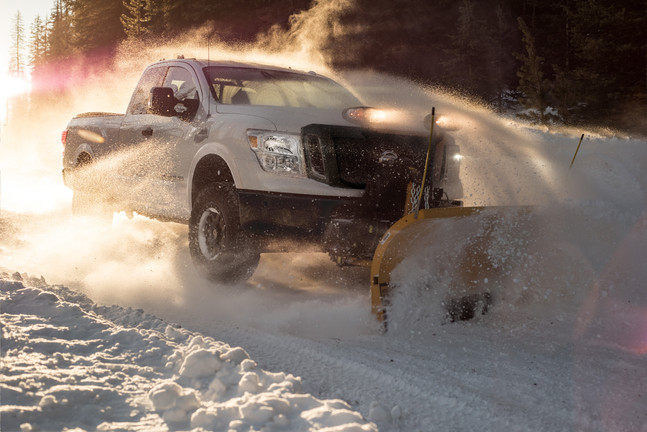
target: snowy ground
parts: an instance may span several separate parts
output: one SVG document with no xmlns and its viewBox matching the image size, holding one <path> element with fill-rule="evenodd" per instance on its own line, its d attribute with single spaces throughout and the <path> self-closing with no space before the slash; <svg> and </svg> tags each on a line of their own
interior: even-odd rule
<svg viewBox="0 0 647 432">
<path fill-rule="evenodd" d="M 247 430 L 514 431 L 647 431 L 647 267 L 647 143 L 643 140 L 598 135 L 588 132 L 572 170 L 568 168 L 581 131 L 549 133 L 446 98 L 436 105 L 462 149 L 466 205 L 538 205 L 525 213 L 501 212 L 489 254 L 498 270 L 483 280 L 494 296 L 491 313 L 467 322 L 445 324 L 440 304 L 457 276 L 453 263 L 465 250 L 464 239 L 478 234 L 487 214 L 467 223 L 447 222 L 436 229 L 433 244 L 422 238 L 394 275 L 398 283 L 389 314 L 390 330 L 382 335 L 368 307 L 368 273 L 361 269 L 338 269 L 321 254 L 266 254 L 250 282 L 234 286 L 215 286 L 196 277 L 188 259 L 185 226 L 116 214 L 111 225 L 70 215 L 70 193 L 61 185 L 57 155 L 28 161 L 4 142 L 0 148 L 2 181 L 0 223 L 0 293 L 2 300 L 1 430 Z M 427 96 L 413 96 L 400 84 L 398 94 L 412 105 L 429 103 Z M 371 104 L 399 100 L 373 92 Z M 390 87 L 364 80 L 365 86 Z"/>
<path fill-rule="evenodd" d="M 117 307 L 99 307 L 83 295 L 63 287 L 47 286 L 40 280 L 28 280 L 23 283 L 19 275 L 12 276 L 10 282 L 5 275 L 0 284 L 3 305 L 2 430 L 62 430 L 67 427 L 89 430 L 147 430 L 188 429 L 221 430 L 326 430 L 369 431 L 377 429 L 342 400 L 320 400 L 301 391 L 301 379 L 289 374 L 262 370 L 243 348 L 231 346 L 148 315 L 142 311 Z"/>
</svg>

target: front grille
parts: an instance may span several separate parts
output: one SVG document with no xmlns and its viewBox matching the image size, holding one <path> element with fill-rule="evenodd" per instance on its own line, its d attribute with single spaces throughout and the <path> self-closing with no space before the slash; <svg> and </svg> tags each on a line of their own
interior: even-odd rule
<svg viewBox="0 0 647 432">
<path fill-rule="evenodd" d="M 321 141 L 317 135 L 309 134 L 304 137 L 305 154 L 307 155 L 307 163 L 310 176 L 318 180 L 323 180 L 327 179 Z"/>
<path fill-rule="evenodd" d="M 363 187 L 375 180 L 375 175 L 386 174 L 397 177 L 408 177 L 413 174 L 423 171 L 427 145 L 425 137 L 379 133 L 371 131 L 364 131 L 361 139 L 349 139 L 342 137 L 333 139 L 341 182 L 356 187 Z M 381 156 L 387 152 L 398 157 L 389 164 L 383 164 L 379 162 Z"/>
<path fill-rule="evenodd" d="M 427 147 L 427 138 L 419 136 L 382 133 L 360 128 L 311 125 L 302 129 L 308 175 L 312 178 L 336 186 L 354 188 L 365 188 L 370 184 L 388 177 L 391 181 L 397 178 L 403 182 L 420 175 L 424 167 Z M 379 158 L 386 152 L 396 155 L 398 159 L 386 164 L 380 163 Z"/>
</svg>

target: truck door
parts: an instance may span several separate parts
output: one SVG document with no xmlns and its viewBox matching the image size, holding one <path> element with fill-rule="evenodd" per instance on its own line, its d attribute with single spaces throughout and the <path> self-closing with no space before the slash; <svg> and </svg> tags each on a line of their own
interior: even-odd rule
<svg viewBox="0 0 647 432">
<path fill-rule="evenodd" d="M 190 71 L 180 66 L 169 66 L 160 71 L 150 68 L 150 80 L 142 76 L 121 127 L 120 140 L 127 145 L 132 156 L 128 170 L 134 183 L 131 189 L 135 207 L 143 207 L 142 211 L 155 216 L 184 219 L 188 218 L 189 210 L 186 203 L 188 166 L 191 160 L 192 142 L 190 138 L 195 131 L 195 127 L 191 122 L 199 105 L 199 94 L 195 80 Z M 177 102 L 175 115 L 157 115 L 148 112 L 148 100 L 151 88 L 160 86 L 172 88 Z"/>
</svg>

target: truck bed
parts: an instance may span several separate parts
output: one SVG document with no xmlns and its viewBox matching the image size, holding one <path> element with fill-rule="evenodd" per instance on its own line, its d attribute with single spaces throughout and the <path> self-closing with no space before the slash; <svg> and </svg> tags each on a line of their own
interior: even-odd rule
<svg viewBox="0 0 647 432">
<path fill-rule="evenodd" d="M 85 118 L 104 117 L 124 116 L 124 114 L 117 113 L 101 112 L 85 112 L 87 113 L 82 113 L 75 116 L 74 118 Z"/>
</svg>

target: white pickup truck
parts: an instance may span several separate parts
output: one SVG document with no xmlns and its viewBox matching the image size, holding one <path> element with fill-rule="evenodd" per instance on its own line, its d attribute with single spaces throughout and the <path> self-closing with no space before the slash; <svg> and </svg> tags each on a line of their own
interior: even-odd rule
<svg viewBox="0 0 647 432">
<path fill-rule="evenodd" d="M 261 252 L 295 250 L 303 244 L 317 245 L 339 264 L 355 264 L 370 258 L 381 236 L 393 222 L 403 216 L 408 185 L 421 179 L 429 141 L 429 124 L 425 125 L 422 115 L 416 127 L 404 129 L 396 122 L 388 122 L 390 113 L 363 106 L 360 100 L 337 82 L 317 74 L 262 65 L 177 58 L 154 63 L 145 69 L 136 87 L 125 114 L 85 113 L 73 118 L 63 133 L 63 179 L 74 192 L 73 206 L 77 211 L 100 207 L 138 213 L 155 218 L 188 223 L 190 253 L 197 268 L 205 277 L 221 281 L 233 281 L 249 277 L 257 266 Z M 426 194 L 427 206 L 452 206 L 461 204 L 448 196 L 448 190 L 460 191 L 457 164 L 452 156 L 459 152 L 449 136 L 436 129 L 431 154 L 433 160 L 430 192 Z"/>
</svg>

